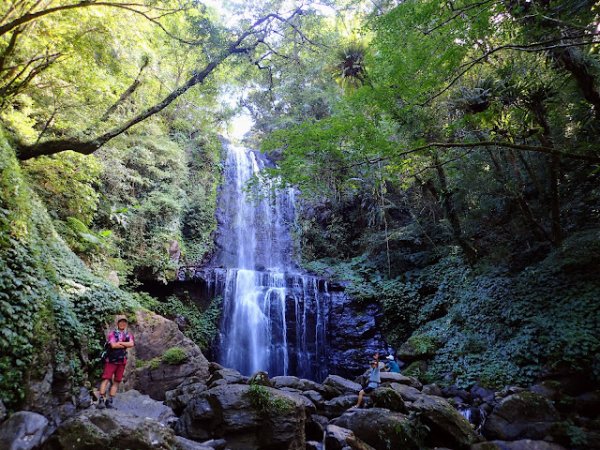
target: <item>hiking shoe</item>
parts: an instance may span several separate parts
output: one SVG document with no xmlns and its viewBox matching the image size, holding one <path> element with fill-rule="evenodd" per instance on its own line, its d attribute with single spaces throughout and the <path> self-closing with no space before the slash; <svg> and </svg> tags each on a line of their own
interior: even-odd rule
<svg viewBox="0 0 600 450">
<path fill-rule="evenodd" d="M 106 400 L 106 407 L 107 409 L 111 409 L 115 407 L 113 405 L 113 400 L 114 399 L 110 398 Z"/>
<path fill-rule="evenodd" d="M 98 399 L 97 409 L 103 409 L 107 407 L 106 402 L 104 397 L 100 397 L 99 401 Z"/>
</svg>

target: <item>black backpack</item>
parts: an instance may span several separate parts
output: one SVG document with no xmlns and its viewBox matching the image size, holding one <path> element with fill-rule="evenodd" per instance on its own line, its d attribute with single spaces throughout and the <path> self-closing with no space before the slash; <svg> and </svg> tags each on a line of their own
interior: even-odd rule
<svg viewBox="0 0 600 450">
<path fill-rule="evenodd" d="M 101 354 L 101 362 L 104 363 L 108 362 L 113 363 L 123 363 L 127 356 L 127 349 L 113 349 L 108 340 L 105 343 L 103 350 Z M 114 334 L 116 340 L 120 342 L 120 331 L 116 330 L 115 329 Z M 130 339 L 129 334 L 125 331 L 123 341 L 127 343 Z"/>
</svg>

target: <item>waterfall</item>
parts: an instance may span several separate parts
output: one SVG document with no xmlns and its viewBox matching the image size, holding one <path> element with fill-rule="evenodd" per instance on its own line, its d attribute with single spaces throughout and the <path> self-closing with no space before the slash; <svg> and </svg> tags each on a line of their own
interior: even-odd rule
<svg viewBox="0 0 600 450">
<path fill-rule="evenodd" d="M 224 170 L 224 181 L 219 195 L 218 212 L 219 225 L 216 240 L 217 251 L 209 265 L 203 271 L 210 296 L 223 296 L 223 310 L 217 352 L 217 360 L 225 366 L 235 368 L 247 376 L 264 369 L 270 376 L 291 375 L 320 380 L 327 374 L 327 322 L 330 297 L 326 282 L 301 272 L 294 262 L 291 231 L 295 218 L 295 202 L 293 189 L 272 189 L 268 181 L 261 177 L 261 171 L 271 163 L 261 154 L 245 148 L 227 145 L 227 157 Z M 248 187 L 249 180 L 255 181 Z"/>
</svg>

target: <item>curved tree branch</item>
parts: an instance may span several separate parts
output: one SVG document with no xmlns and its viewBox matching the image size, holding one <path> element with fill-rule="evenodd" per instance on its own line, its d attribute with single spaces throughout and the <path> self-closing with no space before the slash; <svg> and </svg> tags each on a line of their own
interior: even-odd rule
<svg viewBox="0 0 600 450">
<path fill-rule="evenodd" d="M 392 156 L 374 158 L 351 165 L 346 166 L 347 169 L 363 165 L 371 165 L 383 161 L 416 153 L 433 148 L 464 148 L 489 147 L 493 146 L 546 154 L 554 156 L 558 156 L 570 159 L 578 160 L 594 164 L 600 164 L 600 156 L 590 156 L 558 151 L 551 147 L 526 145 L 527 144 L 517 144 L 508 142 L 488 141 L 480 141 L 476 142 L 449 143 L 441 142 L 433 142 L 401 152 Z"/>
<path fill-rule="evenodd" d="M 162 100 L 154 105 L 142 111 L 126 122 L 94 138 L 87 140 L 83 140 L 75 138 L 55 139 L 46 141 L 31 145 L 17 143 L 17 155 L 19 159 L 24 160 L 43 155 L 50 155 L 69 150 L 84 154 L 91 154 L 111 140 L 125 132 L 135 125 L 160 112 L 191 88 L 202 83 L 219 65 L 232 55 L 247 53 L 251 51 L 261 44 L 261 40 L 256 39 L 246 44 L 246 39 L 255 35 L 274 20 L 280 21 L 289 25 L 291 19 L 303 13 L 299 7 L 286 18 L 282 17 L 277 14 L 269 14 L 259 19 L 251 26 L 242 33 L 216 58 L 210 62 L 200 71 L 194 73 L 184 84 L 172 91 Z"/>
</svg>

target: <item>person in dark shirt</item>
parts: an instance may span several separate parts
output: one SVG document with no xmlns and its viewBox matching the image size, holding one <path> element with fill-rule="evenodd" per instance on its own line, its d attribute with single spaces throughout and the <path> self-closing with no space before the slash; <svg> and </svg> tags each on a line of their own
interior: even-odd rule
<svg viewBox="0 0 600 450">
<path fill-rule="evenodd" d="M 116 395 L 124 373 L 127 361 L 127 349 L 134 347 L 134 340 L 133 335 L 127 332 L 128 320 L 124 317 L 120 317 L 117 323 L 117 329 L 111 332 L 108 336 L 107 340 L 109 348 L 105 359 L 101 385 L 99 391 L 100 398 L 97 407 L 100 409 L 113 407 L 113 399 Z M 106 399 L 106 392 L 109 381 L 112 381 L 108 399 Z"/>
</svg>

